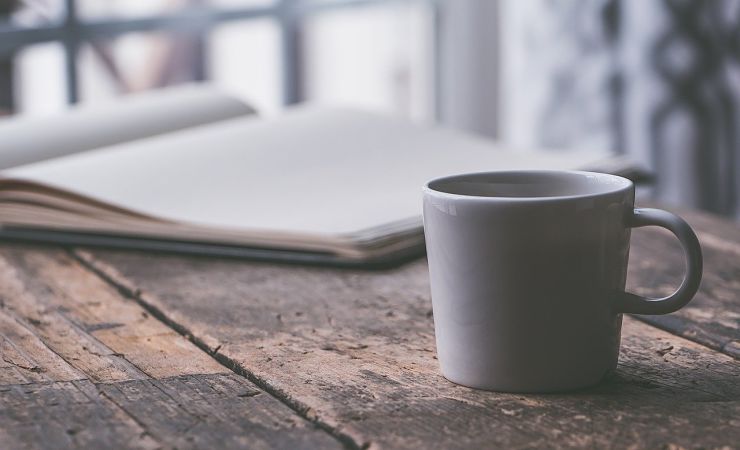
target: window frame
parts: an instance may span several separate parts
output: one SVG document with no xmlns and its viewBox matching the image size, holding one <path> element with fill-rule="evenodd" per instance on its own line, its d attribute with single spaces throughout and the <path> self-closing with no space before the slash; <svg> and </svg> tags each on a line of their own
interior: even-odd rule
<svg viewBox="0 0 740 450">
<path fill-rule="evenodd" d="M 157 16 L 141 18 L 84 20 L 79 17 L 76 0 L 64 0 L 65 16 L 59 22 L 35 27 L 23 27 L 10 23 L 0 23 L 0 59 L 12 58 L 13 54 L 26 46 L 46 42 L 60 42 L 64 51 L 64 68 L 66 75 L 66 93 L 68 104 L 79 102 L 79 81 L 78 56 L 81 45 L 97 39 L 117 37 L 132 32 L 166 31 L 186 33 L 197 36 L 203 41 L 212 29 L 225 22 L 270 18 L 278 24 L 280 31 L 280 48 L 282 67 L 281 91 L 283 106 L 304 101 L 302 60 L 303 56 L 301 29 L 303 20 L 309 15 L 327 10 L 393 3 L 421 3 L 429 6 L 432 16 L 434 104 L 438 104 L 439 92 L 439 19 L 442 0 L 276 0 L 272 5 L 223 8 L 200 1 L 179 11 Z M 195 70 L 196 80 L 201 81 L 207 79 L 204 50 L 199 57 L 200 67 Z"/>
</svg>

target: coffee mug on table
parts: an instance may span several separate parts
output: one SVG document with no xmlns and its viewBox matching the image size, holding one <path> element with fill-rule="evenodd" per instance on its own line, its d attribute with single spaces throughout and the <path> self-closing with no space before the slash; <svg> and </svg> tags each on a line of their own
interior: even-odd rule
<svg viewBox="0 0 740 450">
<path fill-rule="evenodd" d="M 514 392 L 549 392 L 575 389 L 595 384 L 616 367 L 619 349 L 622 313 L 665 314 L 678 310 L 690 301 L 699 287 L 702 271 L 702 254 L 697 238 L 684 219 L 663 210 L 634 208 L 634 187 L 631 181 L 618 176 L 578 171 L 504 171 L 453 176 L 432 180 L 424 188 L 424 224 L 429 265 L 438 359 L 444 376 L 453 382 L 475 388 Z M 624 291 L 631 228 L 651 225 L 661 226 L 673 232 L 684 248 L 687 272 L 678 291 L 662 299 L 647 299 Z"/>
</svg>

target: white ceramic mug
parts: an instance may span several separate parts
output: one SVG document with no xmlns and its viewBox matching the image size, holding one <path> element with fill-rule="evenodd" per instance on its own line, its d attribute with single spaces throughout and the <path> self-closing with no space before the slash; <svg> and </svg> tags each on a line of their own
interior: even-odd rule
<svg viewBox="0 0 740 450">
<path fill-rule="evenodd" d="M 663 314 L 675 311 L 689 302 L 699 287 L 702 270 L 701 250 L 695 234 L 682 218 L 658 209 L 634 209 L 634 188 L 631 181 L 614 175 L 573 171 L 507 171 L 460 175 L 432 180 L 424 188 L 424 220 L 438 356 L 443 375 L 453 382 L 475 388 L 515 392 L 548 392 L 575 389 L 595 384 L 616 367 L 619 348 L 622 313 Z M 675 293 L 663 299 L 647 299 L 624 291 L 631 227 L 658 225 L 676 234 L 686 254 L 687 272 L 682 284 Z"/>
</svg>

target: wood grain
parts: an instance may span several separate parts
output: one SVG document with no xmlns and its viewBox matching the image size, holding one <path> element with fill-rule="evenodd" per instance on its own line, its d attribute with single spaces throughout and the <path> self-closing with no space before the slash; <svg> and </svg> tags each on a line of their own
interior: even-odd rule
<svg viewBox="0 0 740 450">
<path fill-rule="evenodd" d="M 177 377 L 97 383 L 87 380 L 0 386 L 0 449 L 28 448 L 62 449 L 67 448 L 228 448 L 341 448 L 340 444 L 329 435 L 319 430 L 238 375 L 227 373 L 221 374 L 187 375 Z"/>
<path fill-rule="evenodd" d="M 377 448 L 474 448 L 483 447 L 532 448 L 570 446 L 576 447 L 621 448 L 733 447 L 740 441 L 740 365 L 731 357 L 626 317 L 619 369 L 602 384 L 590 390 L 558 395 L 516 395 L 477 391 L 451 384 L 440 376 L 436 359 L 426 263 L 422 260 L 388 272 L 365 272 L 139 254 L 95 251 L 77 253 L 88 265 L 164 320 L 231 367 L 249 377 L 311 418 L 352 439 L 354 446 Z"/>
<path fill-rule="evenodd" d="M 2 246 L 0 250 L 0 431 L 0 448 L 173 448 L 341 448 L 340 442 L 301 417 L 281 402 L 223 366 L 188 340 L 152 316 L 136 303 L 121 296 L 117 290 L 81 265 L 62 250 Z"/>
<path fill-rule="evenodd" d="M 17 384 L 53 381 L 71 381 L 85 378 L 83 374 L 68 364 L 60 357 L 46 346 L 11 313 L 3 308 L 0 312 L 0 385 L 7 384 Z"/>
<path fill-rule="evenodd" d="M 0 446 L 4 449 L 58 449 L 81 448 L 132 448 L 153 449 L 162 448 L 162 444 L 130 415 L 100 395 L 96 386 L 88 380 L 79 380 L 17 385 L 0 385 Z"/>
<path fill-rule="evenodd" d="M 231 373 L 221 374 L 190 375 L 153 380 L 137 380 L 98 385 L 100 393 L 147 427 L 147 431 L 168 447 L 179 448 L 227 449 L 256 448 L 322 448 L 335 449 L 343 447 L 328 434 L 318 429 L 240 376 Z"/>
<path fill-rule="evenodd" d="M 163 377 L 188 374 L 223 373 L 226 369 L 183 337 L 151 316 L 134 302 L 127 301 L 112 287 L 87 271 L 62 251 L 31 251 L 6 249 L 0 255 L 0 272 L 3 282 L 3 310 L 15 316 L 17 322 L 27 322 L 29 329 L 55 354 L 74 365 L 93 381 L 104 382 Z"/>
<path fill-rule="evenodd" d="M 740 359 L 740 227 L 736 224 L 701 213 L 686 211 L 676 211 L 688 221 L 695 230 L 701 243 L 704 259 L 704 274 L 699 292 L 688 306 L 673 314 L 661 316 L 639 316 L 641 320 L 728 354 Z M 655 227 L 637 229 L 633 231 L 628 278 L 628 289 L 641 295 L 656 297 L 670 294 L 680 283 L 684 274 L 683 255 L 679 243 L 669 232 Z"/>
</svg>

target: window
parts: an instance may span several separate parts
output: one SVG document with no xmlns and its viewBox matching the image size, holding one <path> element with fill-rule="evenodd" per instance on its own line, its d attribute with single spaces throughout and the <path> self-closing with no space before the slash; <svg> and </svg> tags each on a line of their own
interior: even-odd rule
<svg viewBox="0 0 740 450">
<path fill-rule="evenodd" d="M 75 102 L 101 102 L 119 95 L 181 83 L 209 80 L 237 94 L 266 114 L 276 112 L 286 105 L 306 100 L 322 103 L 346 104 L 422 118 L 431 117 L 435 98 L 435 16 L 440 0 L 0 0 L 0 113 L 44 114 L 58 111 Z"/>
</svg>

